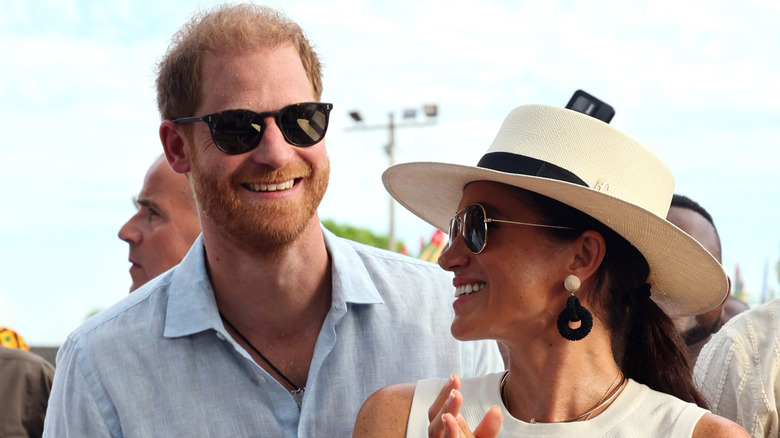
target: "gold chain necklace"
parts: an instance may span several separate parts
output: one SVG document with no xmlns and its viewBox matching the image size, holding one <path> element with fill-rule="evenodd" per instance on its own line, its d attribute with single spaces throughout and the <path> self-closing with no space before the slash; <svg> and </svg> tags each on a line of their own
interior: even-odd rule
<svg viewBox="0 0 780 438">
<path fill-rule="evenodd" d="M 628 382 L 628 381 L 620 370 L 619 373 L 607 389 L 604 395 L 595 407 L 582 414 L 565 420 L 553 422 L 554 423 L 563 423 L 576 421 L 585 417 L 585 421 L 589 420 L 592 414 L 612 401 L 620 394 Z M 509 407 L 508 400 L 506 396 L 505 385 L 509 373 L 507 370 L 500 383 L 500 393 L 502 401 L 509 412 Z M 617 379 L 620 377 L 621 381 L 616 390 L 610 395 L 609 394 Z M 530 419 L 530 424 L 536 424 L 537 422 L 534 417 Z"/>
</svg>

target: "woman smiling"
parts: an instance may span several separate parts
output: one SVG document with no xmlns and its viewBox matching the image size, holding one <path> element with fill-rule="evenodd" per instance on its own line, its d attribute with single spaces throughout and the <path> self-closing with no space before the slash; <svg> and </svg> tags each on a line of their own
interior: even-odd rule
<svg viewBox="0 0 780 438">
<path fill-rule="evenodd" d="M 704 312 L 724 300 L 729 283 L 720 264 L 694 240 L 665 220 L 674 189 L 673 177 L 667 167 L 649 150 L 607 124 L 575 111 L 540 105 L 519 106 L 510 113 L 489 150 L 476 167 L 439 163 L 406 163 L 389 168 L 383 177 L 387 190 L 404 206 L 441 230 L 449 230 L 450 244 L 437 260 L 442 268 L 454 273 L 455 300 L 452 333 L 459 340 L 496 339 L 507 349 L 508 371 L 461 381 L 458 376 L 390 386 L 377 391 L 363 404 L 353 436 L 466 436 L 488 437 L 499 436 L 670 436 L 691 437 L 748 436 L 737 424 L 707 412 L 705 402 L 692 382 L 691 369 L 678 334 L 669 317 Z"/>
</svg>

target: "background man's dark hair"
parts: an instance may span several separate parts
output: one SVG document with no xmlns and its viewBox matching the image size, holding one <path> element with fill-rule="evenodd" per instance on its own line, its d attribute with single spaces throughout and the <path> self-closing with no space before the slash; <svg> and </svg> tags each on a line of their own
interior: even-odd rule
<svg viewBox="0 0 780 438">
<path fill-rule="evenodd" d="M 700 214 L 702 216 L 711 224 L 715 227 L 714 221 L 711 216 L 701 205 L 689 198 L 683 195 L 675 194 L 674 193 L 671 204 L 671 207 L 676 207 L 685 208 L 693 211 Z M 716 231 L 717 234 L 717 228 Z"/>
</svg>

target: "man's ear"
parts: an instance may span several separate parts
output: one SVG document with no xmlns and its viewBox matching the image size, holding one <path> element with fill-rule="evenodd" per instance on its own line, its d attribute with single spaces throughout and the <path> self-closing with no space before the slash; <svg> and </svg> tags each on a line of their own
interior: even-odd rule
<svg viewBox="0 0 780 438">
<path fill-rule="evenodd" d="M 593 230 L 589 230 L 582 233 L 572 244 L 574 255 L 571 265 L 569 266 L 570 274 L 574 274 L 584 282 L 596 272 L 601 264 L 606 252 L 606 245 L 603 236 L 599 233 Z"/>
<path fill-rule="evenodd" d="M 190 171 L 190 144 L 183 131 L 180 126 L 169 120 L 164 120 L 161 124 L 159 130 L 159 134 L 164 150 L 166 158 L 171 168 L 178 173 L 184 174 Z"/>
<path fill-rule="evenodd" d="M 721 304 L 721 306 L 725 307 L 725 305 L 731 294 L 732 285 L 730 277 L 727 275 L 728 288 L 727 293 L 724 299 Z"/>
</svg>

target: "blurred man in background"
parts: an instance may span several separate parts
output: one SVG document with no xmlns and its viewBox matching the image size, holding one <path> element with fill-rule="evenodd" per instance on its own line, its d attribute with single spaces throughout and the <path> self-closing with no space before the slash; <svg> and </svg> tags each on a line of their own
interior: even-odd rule
<svg viewBox="0 0 780 438">
<path fill-rule="evenodd" d="M 28 351 L 23 351 L 23 342 L 17 347 L 9 347 L 0 342 L 0 437 L 42 437 L 45 415 L 54 375 L 54 367 L 45 360 L 37 355 Z"/>
<path fill-rule="evenodd" d="M 721 244 L 719 236 L 711 215 L 700 205 L 686 196 L 674 194 L 670 209 L 667 215 L 667 219 L 699 242 L 717 261 L 722 263 Z M 714 333 L 718 331 L 726 321 L 725 312 L 726 303 L 730 300 L 730 294 L 721 304 L 709 311 L 695 316 L 674 318 L 673 319 L 680 330 L 691 353 L 691 363 L 695 362 L 700 351 Z"/>
<path fill-rule="evenodd" d="M 138 211 L 119 230 L 118 237 L 129 244 L 129 260 L 132 264 L 130 271 L 132 282 L 130 293 L 148 281 L 179 263 L 200 233 L 201 229 L 194 197 L 186 176 L 174 172 L 162 154 L 148 170 L 140 193 L 134 200 Z"/>
</svg>

